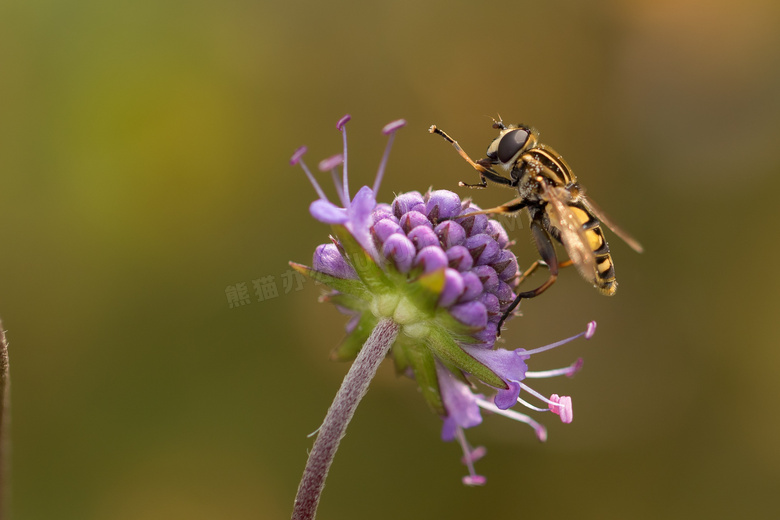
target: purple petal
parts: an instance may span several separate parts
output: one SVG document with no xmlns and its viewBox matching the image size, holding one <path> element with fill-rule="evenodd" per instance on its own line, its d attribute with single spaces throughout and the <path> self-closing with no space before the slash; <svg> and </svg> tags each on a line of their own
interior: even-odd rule
<svg viewBox="0 0 780 520">
<path fill-rule="evenodd" d="M 411 268 L 415 257 L 416 251 L 414 245 L 405 235 L 397 233 L 388 237 L 382 247 L 382 255 L 390 261 L 400 273 L 407 273 Z"/>
<path fill-rule="evenodd" d="M 418 211 L 413 210 L 406 213 L 399 218 L 399 223 L 403 230 L 408 234 L 413 229 L 419 226 L 424 226 L 432 229 L 432 224 L 424 214 Z"/>
<path fill-rule="evenodd" d="M 418 226 L 410 231 L 407 236 L 413 243 L 418 251 L 429 246 L 439 246 L 439 239 L 431 228 L 423 226 Z"/>
<path fill-rule="evenodd" d="M 448 258 L 450 267 L 462 272 L 470 270 L 473 265 L 473 259 L 468 250 L 463 246 L 455 246 L 448 249 L 446 254 Z"/>
<path fill-rule="evenodd" d="M 365 250 L 371 252 L 373 257 L 373 242 L 370 232 L 370 225 L 372 218 L 372 213 L 376 205 L 376 201 L 372 190 L 364 185 L 355 196 L 348 210 L 348 220 L 346 226 L 355 238 Z"/>
<path fill-rule="evenodd" d="M 442 432 L 442 440 L 447 441 L 452 440 L 458 427 L 463 428 L 475 427 L 483 421 L 476 401 L 477 397 L 466 384 L 459 380 L 438 362 L 436 362 L 436 368 L 441 396 L 447 415 L 444 421 Z"/>
<path fill-rule="evenodd" d="M 506 231 L 500 222 L 491 218 L 488 222 L 485 232 L 498 242 L 500 248 L 505 249 L 509 243 L 509 239 Z"/>
<path fill-rule="evenodd" d="M 484 349 L 491 349 L 495 344 L 497 332 L 497 322 L 489 321 L 485 328 L 472 335 L 478 342 L 470 345 L 472 346 Z"/>
<path fill-rule="evenodd" d="M 472 327 L 479 328 L 485 327 L 487 324 L 487 311 L 484 305 L 478 301 L 472 301 L 455 305 L 450 308 L 450 314 L 457 320 L 465 325 Z"/>
<path fill-rule="evenodd" d="M 414 265 L 422 268 L 425 273 L 429 273 L 441 269 L 448 267 L 448 260 L 447 256 L 441 248 L 437 246 L 429 246 L 422 249 L 417 255 L 414 261 Z"/>
<path fill-rule="evenodd" d="M 352 266 L 343 258 L 335 244 L 331 243 L 321 245 L 316 248 L 313 258 L 313 269 L 338 278 L 347 279 L 357 279 L 358 277 Z"/>
<path fill-rule="evenodd" d="M 388 218 L 393 221 L 397 223 L 398 219 L 393 215 L 392 207 L 388 204 L 382 203 L 378 203 L 376 206 L 372 215 L 373 224 L 381 220 Z"/>
<path fill-rule="evenodd" d="M 496 272 L 491 266 L 484 265 L 473 267 L 472 272 L 477 275 L 482 283 L 484 290 L 491 293 L 495 293 L 497 291 L 499 284 L 499 279 Z"/>
<path fill-rule="evenodd" d="M 492 239 L 489 235 L 483 234 L 478 234 L 470 237 L 465 241 L 464 245 L 470 252 L 476 265 L 487 265 L 494 261 L 497 257 L 500 250 L 496 241 Z"/>
<path fill-rule="evenodd" d="M 485 306 L 488 313 L 488 317 L 489 321 L 494 321 L 496 324 L 500 318 L 502 314 L 498 298 L 493 294 L 489 292 L 485 292 L 480 296 L 480 300 Z"/>
<path fill-rule="evenodd" d="M 347 209 L 341 208 L 326 200 L 319 199 L 313 202 L 312 202 L 309 209 L 312 216 L 321 222 L 329 224 L 345 224 L 349 219 Z"/>
<path fill-rule="evenodd" d="M 458 195 L 448 190 L 438 190 L 430 193 L 429 197 L 426 204 L 426 214 L 432 220 L 445 220 L 459 215 L 461 211 L 461 202 Z"/>
<path fill-rule="evenodd" d="M 483 290 L 483 286 L 478 276 L 471 272 L 464 272 L 462 276 L 464 283 L 464 290 L 459 300 L 462 303 L 474 300 L 482 294 Z"/>
<path fill-rule="evenodd" d="M 395 198 L 392 205 L 393 213 L 399 219 L 406 213 L 419 204 L 424 207 L 424 200 L 422 195 L 418 192 L 408 192 L 399 195 Z"/>
<path fill-rule="evenodd" d="M 361 313 L 356 313 L 353 311 L 347 310 L 345 313 L 342 309 L 344 308 L 339 308 L 339 311 L 345 314 L 351 314 L 351 316 L 347 323 L 345 327 L 346 334 L 349 335 L 356 329 L 361 317 Z"/>
<path fill-rule="evenodd" d="M 518 271 L 518 265 L 516 257 L 511 251 L 505 250 L 501 250 L 491 264 L 500 279 L 504 281 L 508 281 L 517 275 Z"/>
<path fill-rule="evenodd" d="M 499 281 L 499 285 L 495 292 L 496 297 L 497 296 L 502 307 L 504 309 L 513 302 L 516 296 L 509 285 L 502 281 Z"/>
<path fill-rule="evenodd" d="M 466 238 L 466 231 L 461 225 L 454 221 L 446 221 L 437 225 L 434 230 L 446 249 L 454 246 L 463 244 Z"/>
<path fill-rule="evenodd" d="M 516 352 L 503 349 L 489 350 L 466 346 L 462 346 L 465 351 L 491 370 L 509 385 L 509 389 L 500 389 L 495 398 L 495 405 L 502 409 L 507 409 L 515 404 L 520 391 L 519 382 L 524 379 L 527 371 L 527 366 L 522 356 Z"/>
<path fill-rule="evenodd" d="M 363 225 L 367 227 L 372 213 L 377 205 L 375 196 L 372 190 L 366 186 L 363 186 L 357 193 L 352 201 L 349 209 L 350 215 L 350 219 L 353 223 Z"/>
<path fill-rule="evenodd" d="M 403 234 L 403 231 L 398 224 L 388 218 L 378 221 L 371 229 L 372 235 L 378 248 L 393 234 Z"/>
<path fill-rule="evenodd" d="M 457 219 L 458 221 L 466 230 L 469 236 L 471 236 L 483 233 L 487 227 L 489 219 L 485 214 L 477 214 L 462 218 Z M 480 209 L 472 203 L 468 208 L 461 211 L 461 215 L 472 213 Z"/>
<path fill-rule="evenodd" d="M 443 288 L 439 298 L 439 306 L 446 308 L 454 304 L 463 292 L 465 285 L 462 276 L 455 270 L 451 268 L 445 268 L 445 280 Z"/>
<path fill-rule="evenodd" d="M 519 396 L 520 390 L 520 384 L 515 382 L 511 381 L 507 383 L 509 388 L 505 389 L 499 389 L 494 398 L 494 402 L 499 409 L 508 409 L 515 405 Z"/>
</svg>

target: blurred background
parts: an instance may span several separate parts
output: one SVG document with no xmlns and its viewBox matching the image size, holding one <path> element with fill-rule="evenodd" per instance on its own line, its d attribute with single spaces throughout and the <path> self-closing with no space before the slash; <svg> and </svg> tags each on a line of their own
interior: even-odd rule
<svg viewBox="0 0 780 520">
<path fill-rule="evenodd" d="M 537 347 L 579 332 L 593 318 L 600 324 L 595 338 L 534 358 L 532 369 L 554 368 L 584 356 L 585 366 L 575 379 L 538 382 L 538 391 L 573 395 L 576 421 L 564 426 L 552 415 L 537 417 L 549 427 L 549 441 L 539 445 L 529 427 L 493 416 L 468 436 L 489 450 L 476 469 L 489 479 L 486 488 L 463 488 L 458 445 L 439 441 L 440 420 L 428 410 L 411 380 L 396 378 L 390 363 L 383 364 L 338 453 L 319 510 L 321 519 L 472 518 L 776 518 L 780 470 L 778 398 L 780 358 L 777 192 L 780 187 L 780 5 L 774 0 L 735 3 L 686 0 L 556 2 L 374 1 L 213 2 L 168 0 L 51 2 L 10 0 L 0 5 L 0 312 L 10 343 L 13 404 L 12 504 L 16 519 L 288 519 L 308 448 L 348 365 L 328 361 L 328 352 L 341 340 L 345 320 L 332 307 L 318 303 L 319 287 L 291 279 L 287 261 L 307 262 L 330 231 L 306 210 L 316 195 L 300 170 L 287 163 L 296 146 L 307 143 L 309 165 L 342 150 L 335 122 L 348 112 L 352 187 L 371 183 L 385 145 L 381 126 L 403 116 L 409 124 L 398 134 L 379 200 L 403 191 L 450 188 L 485 206 L 507 202 L 513 193 L 499 188 L 468 192 L 457 181 L 477 181 L 474 173 L 443 140 L 426 132 L 433 122 L 451 134 L 476 159 L 494 137 L 490 117 L 535 125 L 546 142 L 563 154 L 595 201 L 646 246 L 641 256 L 608 232 L 620 284 L 616 297 L 604 298 L 569 270 L 544 297 L 526 303 L 506 334 L 506 347 Z M 526 227 L 515 232 L 516 252 L 525 266 L 537 258 Z M 249 298 L 232 306 L 227 294 L 243 285 Z"/>
</svg>

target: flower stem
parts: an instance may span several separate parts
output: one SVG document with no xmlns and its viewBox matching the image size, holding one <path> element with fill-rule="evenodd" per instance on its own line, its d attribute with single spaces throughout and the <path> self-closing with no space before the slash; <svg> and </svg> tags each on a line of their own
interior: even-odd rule
<svg viewBox="0 0 780 520">
<path fill-rule="evenodd" d="M 9 465 L 8 457 L 10 450 L 9 431 L 10 405 L 9 382 L 9 368 L 7 344 L 5 334 L 0 321 L 0 520 L 7 518 L 8 508 L 8 498 L 7 493 Z"/>
<path fill-rule="evenodd" d="M 331 406 L 319 431 L 305 468 L 298 490 L 294 505 L 292 520 L 307 520 L 314 519 L 327 474 L 341 439 L 361 399 L 366 393 L 380 363 L 386 356 L 398 334 L 400 326 L 390 319 L 383 319 L 377 325 L 357 356 L 346 376 Z"/>
</svg>

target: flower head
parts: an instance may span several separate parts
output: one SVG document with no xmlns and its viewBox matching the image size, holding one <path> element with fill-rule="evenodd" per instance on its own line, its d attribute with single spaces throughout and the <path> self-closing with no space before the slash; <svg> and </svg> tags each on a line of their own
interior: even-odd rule
<svg viewBox="0 0 780 520">
<path fill-rule="evenodd" d="M 501 224 L 485 215 L 469 200 L 461 200 L 457 194 L 444 190 L 400 193 L 390 205 L 375 202 L 388 159 L 394 133 L 406 123 L 401 120 L 388 124 L 382 131 L 390 138 L 372 187 L 364 186 L 350 199 L 347 169 L 346 123 L 350 116 L 343 117 L 336 126 L 343 134 L 344 152 L 320 162 L 320 171 L 330 171 L 341 206 L 330 201 L 304 162 L 305 147 L 298 148 L 290 162 L 301 165 L 319 197 L 310 205 L 310 213 L 318 220 L 333 226 L 331 241 L 316 248 L 312 267 L 291 263 L 294 268 L 329 287 L 324 299 L 337 305 L 349 318 L 346 338 L 331 356 L 345 361 L 355 357 L 379 321 L 390 318 L 402 327 L 390 353 L 399 372 L 414 377 L 430 407 L 443 418 L 442 438 L 446 440 L 458 439 L 464 451 L 464 460 L 471 474 L 463 480 L 468 485 L 481 485 L 485 479 L 473 472 L 473 464 L 484 452 L 484 448 L 470 448 L 462 430 L 481 424 L 481 408 L 533 425 L 540 440 L 546 436 L 544 428 L 529 417 L 509 409 L 519 402 L 539 411 L 552 410 L 566 422 L 571 419 L 571 398 L 554 395 L 548 399 L 530 389 L 523 381 L 527 378 L 573 373 L 580 365 L 542 373 L 529 372 L 526 363 L 531 355 L 558 344 L 531 351 L 495 348 L 498 322 L 514 299 L 519 276 L 517 260 L 509 248 L 512 244 Z M 519 398 L 521 390 L 541 400 L 545 408 L 536 407 Z M 491 398 L 476 392 L 474 382 L 483 384 Z"/>
</svg>

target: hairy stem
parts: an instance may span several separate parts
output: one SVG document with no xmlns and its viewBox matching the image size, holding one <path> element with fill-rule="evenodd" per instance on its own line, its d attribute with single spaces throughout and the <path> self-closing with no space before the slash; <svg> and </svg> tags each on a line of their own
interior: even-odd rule
<svg viewBox="0 0 780 520">
<path fill-rule="evenodd" d="M 7 501 L 8 497 L 7 489 L 8 481 L 9 462 L 8 457 L 10 449 L 9 432 L 10 405 L 9 380 L 9 365 L 7 344 L 4 330 L 0 321 L 0 520 L 2 520 L 7 517 L 8 507 Z"/>
<path fill-rule="evenodd" d="M 377 325 L 356 358 L 346 376 L 327 414 L 318 434 L 306 465 L 297 493 L 292 516 L 292 520 L 307 520 L 314 519 L 327 474 L 341 439 L 361 399 L 365 395 L 378 367 L 395 341 L 401 326 L 389 319 L 383 319 Z"/>
</svg>

